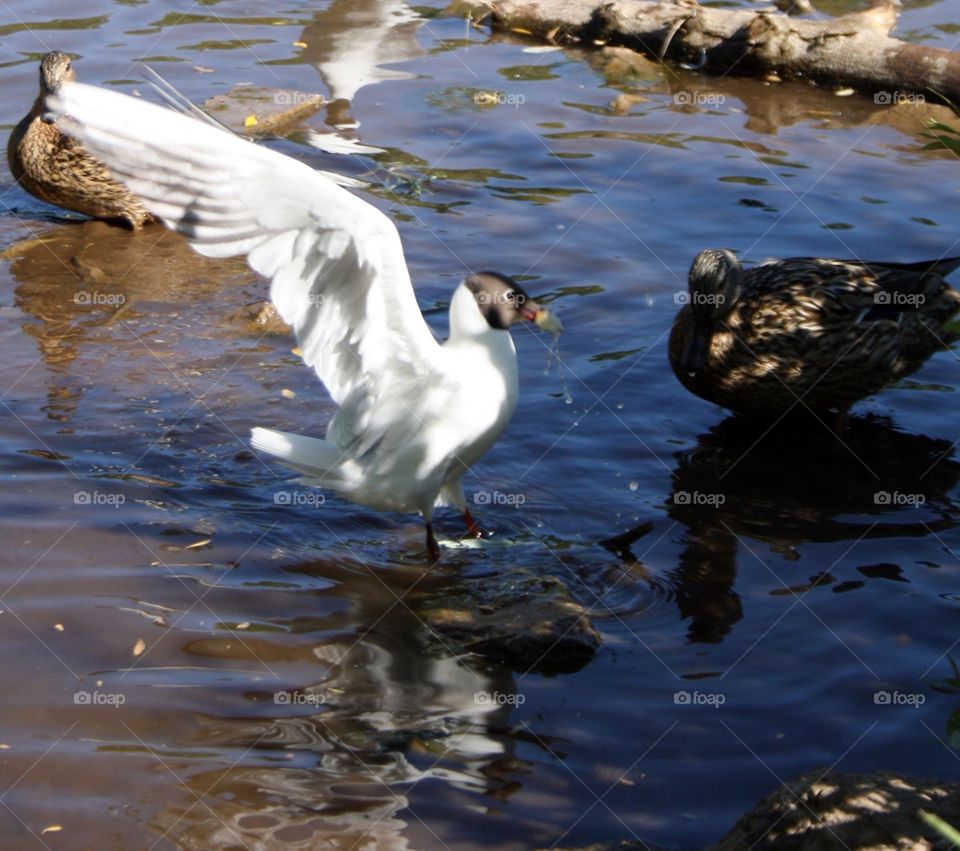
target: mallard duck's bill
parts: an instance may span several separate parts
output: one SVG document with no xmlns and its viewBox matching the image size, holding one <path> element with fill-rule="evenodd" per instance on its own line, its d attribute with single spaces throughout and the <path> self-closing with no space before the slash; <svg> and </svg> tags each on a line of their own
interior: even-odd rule
<svg viewBox="0 0 960 851">
<path fill-rule="evenodd" d="M 563 325 L 559 318 L 550 310 L 539 306 L 530 301 L 522 312 L 523 318 L 535 324 L 542 330 L 550 333 L 559 334 L 564 330 Z"/>
<path fill-rule="evenodd" d="M 680 360 L 681 370 L 691 377 L 695 376 L 697 372 L 705 368 L 707 364 L 711 339 L 709 331 L 695 327 L 688 340 Z"/>
</svg>

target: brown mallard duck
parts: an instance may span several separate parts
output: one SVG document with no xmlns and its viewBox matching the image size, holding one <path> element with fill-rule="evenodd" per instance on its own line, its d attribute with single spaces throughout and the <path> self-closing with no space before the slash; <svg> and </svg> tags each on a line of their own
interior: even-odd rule
<svg viewBox="0 0 960 851">
<path fill-rule="evenodd" d="M 686 303 L 676 316 L 669 341 L 670 364 L 681 383 L 695 395 L 738 412 L 775 416 L 803 407 L 817 412 L 836 411 L 841 426 L 851 405 L 920 368 L 934 352 L 947 346 L 946 323 L 960 311 L 960 292 L 946 284 L 943 278 L 960 265 L 960 257 L 906 264 L 803 258 L 778 260 L 745 270 L 732 250 L 703 250 L 691 265 Z"/>
<path fill-rule="evenodd" d="M 10 170 L 15 180 L 27 191 L 46 202 L 100 219 L 125 221 L 132 229 L 138 229 L 153 218 L 132 193 L 113 179 L 104 165 L 88 153 L 79 142 L 61 133 L 45 106 L 47 96 L 57 91 L 62 83 L 76 78 L 69 55 L 55 51 L 45 54 L 40 65 L 40 92 L 30 111 L 13 130 L 8 141 L 7 153 Z"/>
</svg>

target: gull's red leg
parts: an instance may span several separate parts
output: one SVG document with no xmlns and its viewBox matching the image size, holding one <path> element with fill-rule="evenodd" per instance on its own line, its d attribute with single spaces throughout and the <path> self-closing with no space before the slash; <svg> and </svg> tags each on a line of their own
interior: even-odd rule
<svg viewBox="0 0 960 851">
<path fill-rule="evenodd" d="M 477 538 L 483 538 L 483 531 L 471 514 L 468 509 L 464 509 L 463 514 L 463 518 L 467 528 L 466 532 L 466 536 Z"/>
</svg>

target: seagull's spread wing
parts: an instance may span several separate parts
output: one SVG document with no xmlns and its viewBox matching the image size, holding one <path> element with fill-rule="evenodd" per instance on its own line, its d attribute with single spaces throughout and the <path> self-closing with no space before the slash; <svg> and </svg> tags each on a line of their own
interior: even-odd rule
<svg viewBox="0 0 960 851">
<path fill-rule="evenodd" d="M 213 258 L 247 254 L 250 267 L 271 279 L 271 298 L 283 319 L 293 325 L 305 362 L 314 368 L 336 402 L 364 408 L 411 380 L 430 371 L 440 350 L 415 301 L 397 229 L 384 214 L 302 163 L 201 122 L 123 94 L 80 83 L 66 83 L 48 105 L 58 114 L 58 126 L 77 137 L 171 227 L 185 235 L 199 252 Z"/>
</svg>

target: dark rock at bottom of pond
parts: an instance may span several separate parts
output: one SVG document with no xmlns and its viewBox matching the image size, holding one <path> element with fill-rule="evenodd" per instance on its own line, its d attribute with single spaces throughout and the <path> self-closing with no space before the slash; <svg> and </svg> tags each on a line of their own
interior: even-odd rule
<svg viewBox="0 0 960 851">
<path fill-rule="evenodd" d="M 580 669 L 590 661 L 601 643 L 601 637 L 590 620 L 587 610 L 574 600 L 567 586 L 557 578 L 537 576 L 521 572 L 511 572 L 502 575 L 462 580 L 428 595 L 419 608 L 419 614 L 445 640 L 466 651 L 473 652 L 506 665 L 515 671 L 548 674 L 570 673 Z"/>
</svg>

